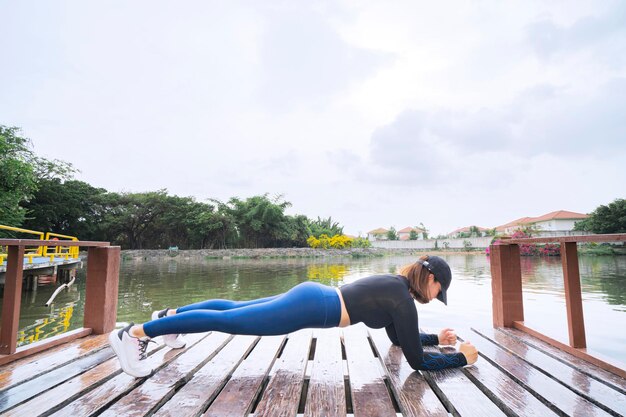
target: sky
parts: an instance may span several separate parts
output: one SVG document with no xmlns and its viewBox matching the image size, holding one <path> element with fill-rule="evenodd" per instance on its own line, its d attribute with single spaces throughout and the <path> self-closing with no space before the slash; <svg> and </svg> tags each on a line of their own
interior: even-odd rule
<svg viewBox="0 0 626 417">
<path fill-rule="evenodd" d="M 375 228 L 425 225 L 434 236 L 472 225 L 491 228 L 524 216 L 538 216 L 558 209 L 587 213 L 626 194 L 626 3 L 622 1 L 262 1 L 0 1 L 0 51 L 0 124 L 20 127 L 38 155 L 70 162 L 80 171 L 75 178 L 114 192 L 140 192 L 167 189 L 170 194 L 195 197 L 199 201 L 268 194 L 292 202 L 287 214 L 329 217 L 343 225 L 345 234 L 362 235 Z"/>
</svg>

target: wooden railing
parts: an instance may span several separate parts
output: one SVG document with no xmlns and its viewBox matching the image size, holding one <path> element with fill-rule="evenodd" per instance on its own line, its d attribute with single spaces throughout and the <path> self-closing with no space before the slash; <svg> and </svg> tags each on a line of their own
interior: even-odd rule
<svg viewBox="0 0 626 417">
<path fill-rule="evenodd" d="M 587 352 L 577 248 L 577 242 L 626 242 L 626 234 L 606 234 L 598 235 L 555 237 L 512 239 L 506 239 L 497 244 L 490 246 L 490 257 L 492 281 L 493 307 L 493 327 L 512 327 L 530 334 L 554 346 L 612 372 L 626 378 L 626 371 L 623 366 L 610 359 L 600 357 L 596 354 L 592 355 Z M 569 345 L 558 341 L 530 328 L 524 324 L 524 313 L 522 291 L 522 282 L 519 244 L 538 244 L 552 243 L 559 243 L 563 269 L 565 294 L 569 339 Z"/>
<path fill-rule="evenodd" d="M 73 241 L 14 239 L 0 239 L 0 246 L 7 246 L 8 253 L 1 321 L 2 325 L 0 332 L 0 365 L 38 352 L 68 341 L 91 334 L 102 334 L 112 331 L 115 326 L 117 308 L 120 256 L 120 246 L 110 246 L 110 242 Z M 62 246 L 88 247 L 86 288 L 84 314 L 84 327 L 38 342 L 17 348 L 17 341 L 20 314 L 23 267 L 25 246 L 43 245 L 51 247 Z"/>
</svg>

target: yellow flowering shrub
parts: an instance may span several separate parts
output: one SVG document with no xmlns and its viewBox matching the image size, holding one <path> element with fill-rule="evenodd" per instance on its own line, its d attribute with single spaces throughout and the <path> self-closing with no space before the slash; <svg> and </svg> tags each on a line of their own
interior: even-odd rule
<svg viewBox="0 0 626 417">
<path fill-rule="evenodd" d="M 325 234 L 321 234 L 319 238 L 313 237 L 315 236 L 310 236 L 307 240 L 308 245 L 312 248 L 316 248 L 329 249 L 329 248 L 338 249 L 351 248 L 352 246 L 353 239 L 345 235 L 336 235 L 332 237 L 329 237 Z"/>
<path fill-rule="evenodd" d="M 307 244 L 312 248 L 318 248 L 320 245 L 320 240 L 318 239 L 314 236 L 310 236 L 307 240 Z"/>
</svg>

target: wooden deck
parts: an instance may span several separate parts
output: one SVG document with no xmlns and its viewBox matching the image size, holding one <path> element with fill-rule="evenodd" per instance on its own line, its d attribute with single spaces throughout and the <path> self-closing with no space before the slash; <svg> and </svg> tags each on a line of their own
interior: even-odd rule
<svg viewBox="0 0 626 417">
<path fill-rule="evenodd" d="M 149 359 L 157 369 L 150 378 L 136 379 L 123 373 L 106 342 L 106 335 L 89 336 L 0 367 L 0 414 L 19 417 L 42 415 L 67 416 L 134 416 L 145 415 L 168 416 L 346 416 L 480 416 L 617 416 L 626 414 L 626 380 L 561 351 L 520 331 L 509 329 L 466 330 L 459 335 L 476 345 L 480 352 L 479 361 L 472 367 L 434 372 L 415 372 L 408 366 L 399 348 L 392 346 L 382 330 L 370 330 L 360 325 L 342 329 L 302 331 L 286 336 L 265 337 L 235 336 L 219 333 L 189 335 L 186 349 L 172 350 L 152 343 Z"/>
</svg>

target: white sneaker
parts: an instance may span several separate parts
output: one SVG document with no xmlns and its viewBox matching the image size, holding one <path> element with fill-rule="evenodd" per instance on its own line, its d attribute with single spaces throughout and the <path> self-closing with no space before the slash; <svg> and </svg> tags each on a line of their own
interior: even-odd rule
<svg viewBox="0 0 626 417">
<path fill-rule="evenodd" d="M 186 341 L 181 334 L 168 334 L 162 336 L 164 344 L 170 348 L 177 349 L 182 348 L 186 345 Z M 166 317 L 167 309 L 160 311 L 153 311 L 151 318 L 153 320 L 157 320 L 161 318 Z"/>
<path fill-rule="evenodd" d="M 144 377 L 151 374 L 152 370 L 145 360 L 147 347 L 150 340 L 149 338 L 137 338 L 130 335 L 129 330 L 134 324 L 133 323 L 120 330 L 113 330 L 109 335 L 109 344 L 117 356 L 123 371 L 128 374 L 135 377 Z"/>
</svg>

